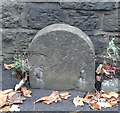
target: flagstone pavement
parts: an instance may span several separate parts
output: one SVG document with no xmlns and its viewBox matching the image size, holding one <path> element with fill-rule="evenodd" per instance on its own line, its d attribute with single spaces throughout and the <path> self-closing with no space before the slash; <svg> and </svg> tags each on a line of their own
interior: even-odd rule
<svg viewBox="0 0 120 113">
<path fill-rule="evenodd" d="M 107 113 L 105 112 L 110 113 L 111 110 L 111 113 L 118 113 L 119 110 L 120 112 L 120 109 L 118 109 L 118 106 L 115 106 L 111 108 L 106 108 L 108 109 L 103 108 L 99 111 L 92 110 L 89 106 L 90 105 L 85 104 L 85 106 L 81 107 L 80 106 L 76 107 L 74 105 L 72 101 L 73 101 L 73 98 L 79 95 L 79 96 L 83 97 L 85 93 L 83 92 L 72 90 L 69 91 L 71 95 L 71 96 L 68 100 L 64 100 L 57 103 L 55 103 L 48 105 L 45 104 L 40 102 L 35 104 L 34 105 L 34 101 L 40 98 L 41 97 L 46 96 L 51 94 L 49 93 L 53 92 L 50 90 L 34 89 L 32 89 L 32 97 L 27 99 L 28 100 L 25 100 L 23 104 L 20 104 L 20 108 L 21 112 L 25 111 L 30 113 L 30 112 L 34 113 L 38 113 L 40 112 L 44 113 L 49 112 L 53 113 L 53 111 L 56 112 L 61 112 L 68 113 L 72 111 L 82 111 L 82 113 L 86 113 L 86 112 L 88 113 L 96 111 L 94 112 L 96 113 L 100 113 L 100 111 L 105 111 L 103 112 Z M 0 82 L 1 83 L 0 86 L 2 86 L 2 89 L 5 89 L 14 88 L 16 83 L 18 83 L 17 79 L 12 76 L 11 75 L 10 71 L 5 69 L 4 68 L 4 67 L 0 65 L 0 73 L 2 77 L 2 80 L 1 78 Z M 27 86 L 25 87 L 30 88 L 28 84 L 25 85 Z"/>
</svg>

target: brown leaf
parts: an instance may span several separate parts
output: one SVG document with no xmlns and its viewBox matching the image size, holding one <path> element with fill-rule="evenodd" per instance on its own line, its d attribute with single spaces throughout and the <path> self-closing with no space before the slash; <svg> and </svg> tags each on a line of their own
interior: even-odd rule
<svg viewBox="0 0 120 113">
<path fill-rule="evenodd" d="M 103 98 L 103 97 L 98 100 L 101 102 L 105 102 L 106 100 L 106 98 Z"/>
<path fill-rule="evenodd" d="M 0 94 L 7 94 L 13 91 L 13 89 L 9 89 L 1 91 L 0 90 Z"/>
<path fill-rule="evenodd" d="M 7 100 L 7 95 L 2 95 L 1 93 L 0 98 L 0 107 L 4 106 L 5 104 L 6 106 Z"/>
<path fill-rule="evenodd" d="M 118 99 L 114 97 L 112 97 L 108 99 L 108 102 L 113 106 L 117 104 L 118 103 Z"/>
<path fill-rule="evenodd" d="M 19 105 L 17 105 L 13 104 L 9 110 L 11 112 L 15 112 L 15 111 L 19 112 L 20 110 Z"/>
<path fill-rule="evenodd" d="M 110 97 L 109 96 L 108 93 L 103 93 L 102 92 L 101 97 L 106 98 Z"/>
<path fill-rule="evenodd" d="M 106 102 L 106 109 L 107 107 L 111 108 L 113 106 L 108 102 Z"/>
<path fill-rule="evenodd" d="M 92 104 L 91 105 L 92 110 L 93 109 L 100 110 L 101 108 L 101 106 L 100 106 L 96 103 Z"/>
<path fill-rule="evenodd" d="M 94 99 L 94 95 L 89 93 L 89 91 L 85 96 L 83 101 L 86 103 L 91 104 L 89 103 L 93 100 L 91 99 Z"/>
<path fill-rule="evenodd" d="M 61 97 L 61 98 L 66 100 L 70 97 L 72 96 L 70 95 L 65 95 L 67 96 Z"/>
<path fill-rule="evenodd" d="M 24 100 L 26 100 L 26 98 L 20 95 L 22 94 L 18 93 L 15 93 L 17 94 L 14 94 L 10 100 L 9 99 L 10 104 L 15 104 L 19 103 L 19 104 L 23 103 Z"/>
<path fill-rule="evenodd" d="M 14 95 L 18 92 L 13 91 L 11 92 L 7 95 L 7 100 L 10 100 L 13 96 Z"/>
<path fill-rule="evenodd" d="M 51 95 L 50 96 L 52 97 L 60 94 L 59 93 L 58 91 L 52 91 Z"/>
<path fill-rule="evenodd" d="M 109 97 L 108 98 L 114 97 L 117 98 L 119 97 L 119 94 L 115 92 L 110 92 L 108 93 Z"/>
<path fill-rule="evenodd" d="M 43 101 L 45 104 L 50 104 L 54 102 L 56 103 L 57 102 L 63 100 L 61 99 L 66 99 L 71 96 L 69 94 L 68 92 L 60 92 L 60 93 L 57 91 L 51 91 L 53 92 L 49 95 L 51 96 L 48 96 L 42 97 L 34 102 L 35 103 Z"/>
<path fill-rule="evenodd" d="M 76 107 L 79 106 L 83 106 L 84 105 L 83 100 L 83 98 L 81 98 L 78 96 L 74 98 L 73 102 Z"/>
<path fill-rule="evenodd" d="M 89 103 L 89 104 L 93 104 L 97 102 L 95 99 L 91 99 Z"/>
<path fill-rule="evenodd" d="M 60 92 L 60 96 L 63 97 L 70 94 L 68 93 L 70 92 Z"/>
<path fill-rule="evenodd" d="M 114 106 L 118 104 L 118 102 L 116 101 L 112 101 L 110 102 L 109 102 L 111 106 Z"/>
<path fill-rule="evenodd" d="M 49 100 L 49 96 L 44 96 L 46 97 L 42 97 L 35 101 L 34 103 L 41 102 L 42 101 Z"/>
<path fill-rule="evenodd" d="M 117 98 L 119 97 L 119 94 L 115 92 L 108 92 L 110 93 L 105 93 L 101 94 L 101 97 L 108 98 L 114 97 Z"/>
<path fill-rule="evenodd" d="M 32 90 L 31 92 L 31 90 L 27 90 L 27 88 L 23 86 L 21 87 L 21 91 L 23 95 L 23 96 L 27 97 L 31 97 Z"/>
<path fill-rule="evenodd" d="M 8 112 L 10 108 L 10 106 L 5 106 L 4 109 L 3 107 L 1 111 L 4 112 Z"/>
<path fill-rule="evenodd" d="M 7 69 L 12 69 L 14 65 L 15 64 L 4 64 L 4 67 Z"/>
<path fill-rule="evenodd" d="M 60 92 L 60 94 L 59 94 L 61 98 L 61 99 L 65 99 L 65 100 L 69 98 L 71 95 L 70 96 L 69 92 Z"/>
</svg>

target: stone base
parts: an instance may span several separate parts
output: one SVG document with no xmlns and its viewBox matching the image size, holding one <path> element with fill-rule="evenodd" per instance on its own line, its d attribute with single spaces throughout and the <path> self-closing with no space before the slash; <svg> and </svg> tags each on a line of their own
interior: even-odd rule
<svg viewBox="0 0 120 113">
<path fill-rule="evenodd" d="M 102 86 L 101 86 L 103 91 L 107 91 L 107 92 L 111 91 L 115 92 L 119 91 L 119 84 L 120 80 L 116 78 L 114 78 L 109 80 L 105 80 L 102 82 Z"/>
</svg>

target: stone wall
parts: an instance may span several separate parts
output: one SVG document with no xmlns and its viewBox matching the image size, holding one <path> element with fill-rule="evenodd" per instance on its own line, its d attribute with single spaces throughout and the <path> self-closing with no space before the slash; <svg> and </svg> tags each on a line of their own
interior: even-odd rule
<svg viewBox="0 0 120 113">
<path fill-rule="evenodd" d="M 2 35 L 2 45 L 3 57 L 5 61 L 10 61 L 13 56 L 14 56 L 16 48 L 18 50 L 16 51 L 21 51 L 28 47 L 29 44 L 32 40 L 38 31 L 47 26 L 52 24 L 59 23 L 65 23 L 79 28 L 87 34 L 91 39 L 94 45 L 95 49 L 96 55 L 100 55 L 104 52 L 107 45 L 110 39 L 114 36 L 116 39 L 115 41 L 118 46 L 120 45 L 119 35 L 120 31 L 120 26 L 118 20 L 118 15 L 119 11 L 118 11 L 120 8 L 118 2 L 93 2 L 95 3 L 87 2 L 38 2 L 34 2 L 34 0 L 30 2 L 23 2 L 26 0 L 22 0 L 22 2 L 19 2 L 15 0 L 3 0 L 2 7 L 2 21 L 2 31 L 1 29 Z"/>
</svg>

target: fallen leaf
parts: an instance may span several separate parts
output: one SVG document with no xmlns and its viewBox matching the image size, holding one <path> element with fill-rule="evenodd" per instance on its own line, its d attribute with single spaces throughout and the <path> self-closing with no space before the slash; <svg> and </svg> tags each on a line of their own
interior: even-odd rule
<svg viewBox="0 0 120 113">
<path fill-rule="evenodd" d="M 19 104 L 23 103 L 24 100 L 26 100 L 26 98 L 20 95 L 22 94 L 18 93 L 15 93 L 17 94 L 13 95 L 11 99 L 9 100 L 10 104 L 18 104 L 19 102 Z"/>
<path fill-rule="evenodd" d="M 34 103 L 41 102 L 42 101 L 49 100 L 49 96 L 44 96 L 46 97 L 42 97 L 35 101 Z"/>
<path fill-rule="evenodd" d="M 32 91 L 30 90 L 26 90 L 28 89 L 24 86 L 21 87 L 21 91 L 23 95 L 23 96 L 27 97 L 31 97 L 31 95 Z"/>
<path fill-rule="evenodd" d="M 103 97 L 98 100 L 101 102 L 105 102 L 106 100 L 106 98 L 103 98 Z"/>
<path fill-rule="evenodd" d="M 7 100 L 7 95 L 2 95 L 1 93 L 0 98 L 0 107 L 4 106 L 5 104 L 6 106 Z"/>
<path fill-rule="evenodd" d="M 113 102 L 109 102 L 111 106 L 114 106 L 118 104 L 118 102 L 116 101 L 111 101 Z"/>
<path fill-rule="evenodd" d="M 20 111 L 19 105 L 12 105 L 10 109 L 8 110 L 12 112 L 15 111 Z"/>
<path fill-rule="evenodd" d="M 76 107 L 79 106 L 83 106 L 84 105 L 83 100 L 83 98 L 81 98 L 78 96 L 74 98 L 73 101 L 73 102 Z"/>
<path fill-rule="evenodd" d="M 18 92 L 13 91 L 11 92 L 7 95 L 7 99 L 10 100 L 13 96 L 14 95 Z"/>
<path fill-rule="evenodd" d="M 93 104 L 92 103 L 90 107 L 94 110 L 94 109 L 99 110 L 101 110 L 101 106 L 96 103 Z"/>
<path fill-rule="evenodd" d="M 69 96 L 70 98 L 70 96 L 69 92 L 60 92 L 60 93 L 57 91 L 52 91 L 52 93 L 48 96 L 42 97 L 34 102 L 34 103 L 41 102 L 45 103 L 46 104 L 50 104 L 54 102 L 57 103 L 57 102 L 62 100 L 63 99 L 67 99 Z"/>
<path fill-rule="evenodd" d="M 60 94 L 59 94 L 61 98 L 61 99 L 65 99 L 65 100 L 69 98 L 71 95 L 70 96 L 69 92 L 60 92 Z"/>
<path fill-rule="evenodd" d="M 90 104 L 90 103 L 94 98 L 94 94 L 90 94 L 89 91 L 85 96 L 83 101 L 86 103 Z"/>
<path fill-rule="evenodd" d="M 6 106 L 0 110 L 2 111 L 0 112 L 8 112 L 10 108 L 10 106 Z"/>
<path fill-rule="evenodd" d="M 108 93 L 109 97 L 108 98 L 114 97 L 117 98 L 119 97 L 119 94 L 116 92 L 110 92 Z"/>
<path fill-rule="evenodd" d="M 15 64 L 4 64 L 4 67 L 7 69 L 12 69 L 14 65 Z"/>
<path fill-rule="evenodd" d="M 8 90 L 4 90 L 0 92 L 0 94 L 7 94 L 13 91 L 13 89 L 6 89 Z"/>
<path fill-rule="evenodd" d="M 91 99 L 89 103 L 89 104 L 93 104 L 97 102 L 95 99 Z"/>
<path fill-rule="evenodd" d="M 118 99 L 114 97 L 112 97 L 108 99 L 108 102 L 113 106 L 117 104 L 118 103 Z"/>
<path fill-rule="evenodd" d="M 97 102 L 98 105 L 104 108 L 108 108 L 109 106 L 109 108 L 113 106 L 109 103 L 107 102 Z"/>
</svg>

